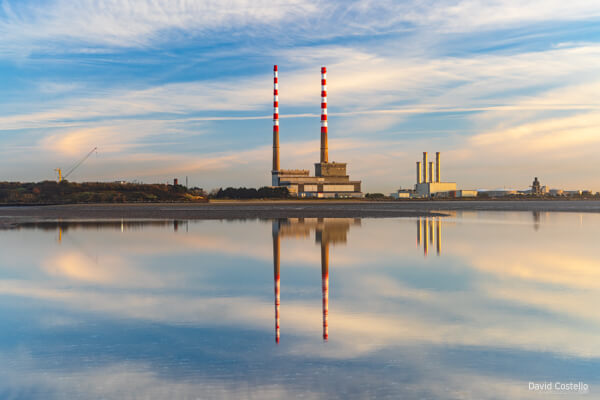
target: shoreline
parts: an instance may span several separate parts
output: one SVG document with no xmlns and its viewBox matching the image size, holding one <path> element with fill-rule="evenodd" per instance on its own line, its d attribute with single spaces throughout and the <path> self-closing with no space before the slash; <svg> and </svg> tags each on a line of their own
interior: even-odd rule
<svg viewBox="0 0 600 400">
<path fill-rule="evenodd" d="M 448 216 L 447 212 L 460 211 L 503 211 L 532 212 L 583 212 L 600 213 L 600 201 L 596 200 L 536 200 L 480 201 L 476 200 L 460 201 L 382 201 L 316 200 L 312 201 L 294 200 L 277 201 L 261 200 L 246 200 L 242 201 L 219 201 L 208 203 L 137 203 L 115 204 L 88 204 L 31 206 L 0 206 L 0 230 L 26 223 L 58 221 L 94 220 L 201 220 L 305 218 L 391 218 L 429 216 Z"/>
</svg>

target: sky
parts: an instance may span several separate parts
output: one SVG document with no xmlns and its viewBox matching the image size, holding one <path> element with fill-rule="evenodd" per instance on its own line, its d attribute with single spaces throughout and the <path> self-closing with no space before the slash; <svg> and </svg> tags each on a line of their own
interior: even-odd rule
<svg viewBox="0 0 600 400">
<path fill-rule="evenodd" d="M 68 171 L 94 147 L 99 149 L 68 178 L 74 181 L 116 181 L 168 182 L 175 178 L 206 189 L 231 186 L 257 187 L 269 185 L 272 154 L 272 65 L 279 65 L 281 167 L 311 169 L 319 157 L 320 113 L 320 66 L 328 66 L 329 161 L 347 162 L 350 178 L 363 180 L 363 192 L 387 192 L 415 185 L 415 165 L 423 151 L 442 152 L 442 180 L 457 182 L 460 188 L 527 188 L 536 176 L 551 188 L 600 190 L 600 97 L 600 3 L 587 0 L 476 1 L 466 0 L 418 0 L 396 1 L 223 0 L 215 1 L 165 0 L 0 0 L 0 181 L 36 181 L 56 179 L 55 167 Z"/>
</svg>

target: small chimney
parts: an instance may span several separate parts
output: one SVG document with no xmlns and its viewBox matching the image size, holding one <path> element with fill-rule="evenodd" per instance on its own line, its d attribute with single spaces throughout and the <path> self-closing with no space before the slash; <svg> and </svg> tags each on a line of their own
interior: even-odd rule
<svg viewBox="0 0 600 400">
<path fill-rule="evenodd" d="M 422 183 L 422 173 L 421 162 L 416 162 L 416 183 L 418 184 Z"/>
<path fill-rule="evenodd" d="M 423 163 L 422 161 L 423 174 L 422 179 L 423 183 L 424 183 L 428 182 L 427 175 L 427 167 L 428 163 L 427 152 L 423 152 Z"/>
<path fill-rule="evenodd" d="M 436 152 L 436 182 L 440 183 L 441 181 L 441 175 L 440 152 Z"/>
<path fill-rule="evenodd" d="M 433 162 L 429 162 L 429 183 L 433 183 L 434 181 L 433 171 L 434 169 Z"/>
</svg>

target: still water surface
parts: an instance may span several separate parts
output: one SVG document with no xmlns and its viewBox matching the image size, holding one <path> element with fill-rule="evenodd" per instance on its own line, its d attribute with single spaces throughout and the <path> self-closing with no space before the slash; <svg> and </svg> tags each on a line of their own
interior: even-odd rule
<svg viewBox="0 0 600 400">
<path fill-rule="evenodd" d="M 597 398 L 600 388 L 600 264 L 598 242 L 600 223 L 599 214 L 502 212 L 459 212 L 443 218 L 286 220 L 270 221 L 129 221 L 32 224 L 0 233 L 0 399 L 52 399 L 343 398 L 470 399 L 547 398 L 548 394 L 528 390 L 529 382 L 583 382 L 590 388 L 586 395 L 562 394 L 568 398 Z"/>
</svg>

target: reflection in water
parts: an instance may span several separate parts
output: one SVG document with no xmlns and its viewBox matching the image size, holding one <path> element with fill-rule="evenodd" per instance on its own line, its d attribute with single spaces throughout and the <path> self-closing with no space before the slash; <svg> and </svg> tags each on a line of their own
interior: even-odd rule
<svg viewBox="0 0 600 400">
<path fill-rule="evenodd" d="M 183 229 L 185 221 L 105 221 L 45 223 L 0 232 L 0 398 L 56 399 L 191 398 L 281 398 L 314 398 L 453 399 L 544 398 L 527 390 L 528 381 L 554 380 L 589 383 L 593 394 L 600 383 L 600 317 L 592 305 L 600 301 L 600 267 L 596 247 L 600 224 L 600 214 L 550 213 L 533 214 L 533 226 L 541 222 L 539 231 L 532 232 L 532 213 L 472 212 L 461 212 L 451 217 L 349 220 L 337 219 L 284 219 L 276 221 L 190 221 L 189 233 Z M 272 343 L 273 294 L 275 298 L 275 338 L 280 340 L 280 312 L 284 311 L 284 340 L 278 347 Z M 335 270 L 332 283 L 332 313 L 329 319 L 329 260 Z M 284 305 L 280 310 L 280 273 L 284 272 Z M 440 257 L 422 257 L 421 246 L 439 253 Z M 318 290 L 318 262 L 321 266 L 321 294 Z M 333 338 L 325 345 L 331 321 Z M 274 289 L 269 288 L 272 260 Z M 347 246 L 337 253 L 333 247 L 338 243 Z M 414 250 L 415 222 L 418 251 Z"/>
<path fill-rule="evenodd" d="M 330 244 L 347 243 L 347 234 L 350 229 L 351 225 L 360 225 L 360 219 L 334 218 L 290 218 L 275 220 L 272 223 L 273 245 L 273 256 L 275 288 L 275 316 L 276 342 L 279 343 L 280 337 L 280 242 L 282 237 L 297 238 L 309 237 L 310 233 L 314 230 L 316 243 L 320 244 L 321 256 L 322 300 L 323 328 L 323 340 L 327 341 L 329 336 L 328 327 L 329 293 L 329 248 Z"/>
<path fill-rule="evenodd" d="M 424 256 L 428 255 L 430 243 L 433 247 L 435 243 L 437 255 L 441 255 L 441 233 L 442 217 L 419 217 L 416 222 L 417 224 L 417 247 L 420 247 L 421 243 L 423 243 Z"/>
</svg>

